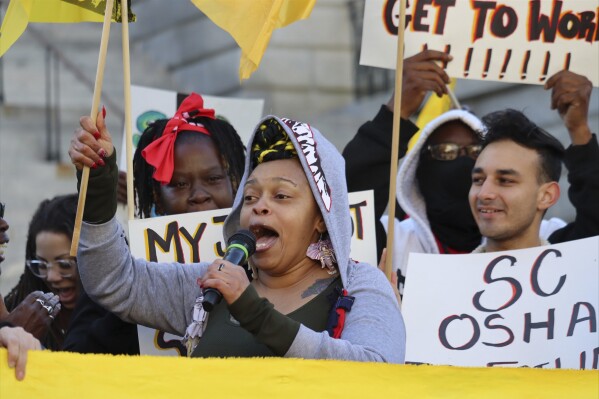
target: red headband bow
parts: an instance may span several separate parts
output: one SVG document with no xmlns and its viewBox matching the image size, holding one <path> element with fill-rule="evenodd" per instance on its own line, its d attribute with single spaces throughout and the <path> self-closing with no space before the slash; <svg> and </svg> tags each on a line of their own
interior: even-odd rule
<svg viewBox="0 0 599 399">
<path fill-rule="evenodd" d="M 199 94 L 191 93 L 180 105 L 174 117 L 169 120 L 163 132 L 161 137 L 149 144 L 146 148 L 142 150 L 142 157 L 151 165 L 156 168 L 152 178 L 164 184 L 170 183 L 174 169 L 174 150 L 176 137 L 180 131 L 194 131 L 210 136 L 210 132 L 201 124 L 188 122 L 188 118 L 205 117 L 215 120 L 215 111 L 212 109 L 204 109 L 203 99 Z"/>
</svg>

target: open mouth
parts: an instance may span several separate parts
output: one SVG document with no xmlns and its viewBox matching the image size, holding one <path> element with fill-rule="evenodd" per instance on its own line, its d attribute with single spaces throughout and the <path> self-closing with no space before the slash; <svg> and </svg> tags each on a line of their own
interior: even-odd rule
<svg viewBox="0 0 599 399">
<path fill-rule="evenodd" d="M 278 232 L 268 226 L 262 225 L 251 225 L 249 229 L 256 237 L 256 252 L 262 252 L 267 250 L 273 246 L 279 236 Z"/>
<path fill-rule="evenodd" d="M 67 287 L 63 288 L 54 288 L 54 292 L 58 295 L 61 303 L 69 303 L 74 301 L 76 296 L 76 291 L 75 287 Z"/>
<path fill-rule="evenodd" d="M 7 243 L 1 243 L 0 246 L 0 262 L 4 261 L 5 259 L 4 254 L 5 250 L 7 247 L 8 246 Z"/>
</svg>

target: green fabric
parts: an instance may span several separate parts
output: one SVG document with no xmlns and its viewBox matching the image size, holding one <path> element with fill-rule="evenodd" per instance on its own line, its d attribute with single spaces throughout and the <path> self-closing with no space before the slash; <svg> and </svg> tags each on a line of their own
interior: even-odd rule
<svg viewBox="0 0 599 399">
<path fill-rule="evenodd" d="M 301 324 L 317 332 L 326 331 L 328 317 L 332 304 L 327 297 L 338 287 L 343 287 L 339 276 L 322 292 L 298 309 L 286 315 L 276 311 L 271 303 L 266 299 L 259 297 L 254 287 L 250 285 L 239 298 L 228 308 L 224 301 L 218 304 L 210 313 L 207 328 L 191 357 L 261 357 L 282 356 L 286 353 L 294 339 Z"/>
<path fill-rule="evenodd" d="M 88 184 L 83 217 L 83 221 L 94 224 L 101 224 L 107 222 L 112 219 L 116 212 L 117 208 L 117 197 L 118 167 L 116 161 L 116 149 L 114 149 L 112 155 L 105 159 L 105 166 L 99 166 L 95 169 L 90 169 Z M 79 192 L 81 183 L 82 171 L 77 170 L 77 189 Z"/>
</svg>

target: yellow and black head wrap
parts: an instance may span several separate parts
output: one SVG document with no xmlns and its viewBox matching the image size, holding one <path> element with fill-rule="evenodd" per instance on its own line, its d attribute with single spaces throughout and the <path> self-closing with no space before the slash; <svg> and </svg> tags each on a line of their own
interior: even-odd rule
<svg viewBox="0 0 599 399">
<path fill-rule="evenodd" d="M 251 151 L 252 169 L 261 163 L 276 160 L 297 158 L 298 156 L 293 144 L 282 126 L 274 119 L 270 119 L 261 124 L 255 135 Z"/>
</svg>

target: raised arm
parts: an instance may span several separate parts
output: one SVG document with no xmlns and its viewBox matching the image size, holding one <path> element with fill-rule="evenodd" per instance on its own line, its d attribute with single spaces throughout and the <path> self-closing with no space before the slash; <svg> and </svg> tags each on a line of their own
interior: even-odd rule
<svg viewBox="0 0 599 399">
<path fill-rule="evenodd" d="M 116 211 L 118 170 L 116 163 L 116 154 L 108 131 L 105 126 L 103 116 L 99 114 L 95 126 L 89 117 L 81 118 L 81 128 L 74 134 L 69 152 L 72 161 L 79 170 L 84 164 L 91 167 L 78 255 L 78 264 L 80 276 L 86 292 L 98 303 L 124 320 L 182 335 L 191 320 L 192 307 L 200 291 L 194 281 L 205 272 L 205 264 L 184 265 L 175 263 L 151 263 L 141 259 L 134 259 L 130 253 L 123 230 L 114 217 Z"/>
<path fill-rule="evenodd" d="M 551 91 L 551 108 L 557 110 L 570 136 L 571 144 L 566 151 L 564 162 L 568 172 L 568 178 L 570 185 L 568 196 L 576 211 L 575 221 L 556 231 L 548 237 L 551 244 L 594 236 L 599 234 L 599 212 L 597 212 L 597 203 L 599 203 L 599 148 L 596 136 L 592 133 L 589 125 L 588 116 L 592 86 L 591 82 L 585 77 L 569 71 L 561 71 L 554 75 L 547 81 L 545 88 Z"/>
</svg>

